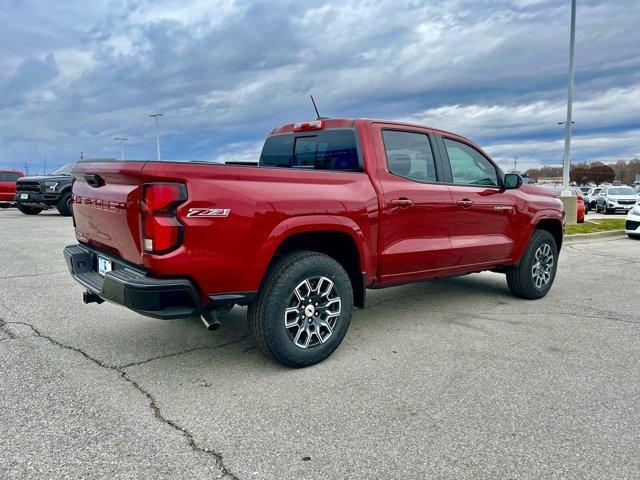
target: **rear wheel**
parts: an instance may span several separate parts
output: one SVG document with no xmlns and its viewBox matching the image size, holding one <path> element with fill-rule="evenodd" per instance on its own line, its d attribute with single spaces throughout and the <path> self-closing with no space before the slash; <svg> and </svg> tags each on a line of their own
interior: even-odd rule
<svg viewBox="0 0 640 480">
<path fill-rule="evenodd" d="M 62 195 L 57 204 L 57 208 L 59 212 L 62 216 L 72 216 L 72 195 L 71 191 L 67 191 Z"/>
<path fill-rule="evenodd" d="M 544 230 L 535 230 L 530 239 L 529 244 L 518 266 L 509 271 L 506 276 L 509 289 L 517 297 L 528 299 L 538 299 L 546 295 L 554 282 L 557 268 L 558 252 L 554 237 L 548 232 Z"/>
<path fill-rule="evenodd" d="M 255 301 L 248 308 L 248 319 L 251 332 L 260 350 L 286 366 L 295 367 L 306 367 L 320 362 L 332 354 L 342 341 L 350 324 L 353 306 L 353 292 L 349 277 L 341 265 L 331 257 L 316 252 L 302 251 L 289 254 L 282 258 L 269 271 Z"/>
<path fill-rule="evenodd" d="M 38 214 L 43 210 L 42 208 L 26 206 L 27 205 L 22 205 L 19 203 L 17 203 L 16 206 L 19 211 L 26 215 L 34 215 Z"/>
</svg>

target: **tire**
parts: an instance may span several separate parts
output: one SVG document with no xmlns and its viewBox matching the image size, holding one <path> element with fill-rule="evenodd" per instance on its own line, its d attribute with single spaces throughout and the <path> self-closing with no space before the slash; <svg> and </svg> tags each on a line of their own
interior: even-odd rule
<svg viewBox="0 0 640 480">
<path fill-rule="evenodd" d="M 506 274 L 508 287 L 512 294 L 519 298 L 530 299 L 538 299 L 544 297 L 548 292 L 553 284 L 557 270 L 558 258 L 558 250 L 554 237 L 548 232 L 544 230 L 534 230 L 526 250 L 521 259 L 519 264 Z M 545 245 L 549 246 L 548 251 L 553 261 L 548 272 L 548 280 L 544 283 L 535 277 L 535 272 L 541 270 L 539 264 L 536 260 L 536 255 L 540 252 L 545 252 Z M 536 265 L 538 265 L 537 269 L 533 270 Z"/>
<path fill-rule="evenodd" d="M 352 286 L 348 275 L 339 263 L 327 255 L 309 251 L 301 251 L 286 255 L 270 268 L 255 299 L 248 307 L 248 321 L 250 330 L 259 349 L 265 354 L 272 357 L 283 365 L 296 368 L 305 367 L 321 362 L 332 354 L 342 342 L 350 324 L 353 307 L 353 295 Z M 323 311 L 315 311 L 315 304 L 319 303 Z M 307 304 L 308 297 L 318 301 Z M 289 327 L 284 326 L 286 321 L 290 323 Z M 327 295 L 319 295 L 325 291 Z"/>
<path fill-rule="evenodd" d="M 26 215 L 37 215 L 44 209 L 36 207 L 31 207 L 17 203 L 16 206 L 19 211 Z"/>
<path fill-rule="evenodd" d="M 61 197 L 58 201 L 57 205 L 57 209 L 62 216 L 72 216 L 72 195 L 71 191 L 66 191 Z"/>
</svg>

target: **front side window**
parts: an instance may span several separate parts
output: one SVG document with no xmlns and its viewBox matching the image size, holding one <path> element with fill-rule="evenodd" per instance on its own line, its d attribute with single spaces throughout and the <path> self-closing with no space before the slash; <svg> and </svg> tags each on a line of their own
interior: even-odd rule
<svg viewBox="0 0 640 480">
<path fill-rule="evenodd" d="M 388 169 L 390 173 L 412 180 L 422 182 L 436 182 L 436 175 L 434 159 L 428 137 L 426 134 L 405 131 L 383 130 L 383 137 Z"/>
<path fill-rule="evenodd" d="M 296 136 L 292 134 L 277 135 L 267 138 L 258 164 L 262 166 L 296 168 L 323 170 L 360 171 L 360 164 L 358 155 L 356 136 L 354 130 L 338 129 L 330 130 Z"/>
<path fill-rule="evenodd" d="M 450 139 L 444 138 L 444 142 L 451 167 L 453 183 L 463 185 L 494 186 L 498 185 L 497 171 L 494 165 L 483 155 L 473 148 L 461 142 L 455 141 Z"/>
</svg>

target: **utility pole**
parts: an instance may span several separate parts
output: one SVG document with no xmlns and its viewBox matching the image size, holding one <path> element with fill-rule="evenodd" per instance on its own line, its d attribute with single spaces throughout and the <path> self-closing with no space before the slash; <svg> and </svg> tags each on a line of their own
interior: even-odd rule
<svg viewBox="0 0 640 480">
<path fill-rule="evenodd" d="M 517 173 L 517 156 L 514 156 L 514 160 L 513 173 Z"/>
<path fill-rule="evenodd" d="M 46 164 L 47 166 L 47 156 L 45 152 L 44 156 L 44 160 L 43 175 L 46 175 L 47 173 Z"/>
<path fill-rule="evenodd" d="M 576 0 L 572 0 L 571 19 L 570 42 L 569 65 L 568 91 L 567 110 L 567 115 L 565 125 L 565 139 L 564 148 L 563 171 L 563 195 L 570 195 L 569 186 L 570 156 L 571 139 L 572 117 L 573 85 L 574 87 L 574 58 L 575 36 L 576 8 Z"/>
<path fill-rule="evenodd" d="M 115 137 L 115 140 L 120 141 L 121 151 L 121 161 L 124 161 L 124 141 L 127 141 L 128 139 L 127 137 L 123 136 L 119 137 Z"/>
<path fill-rule="evenodd" d="M 24 162 L 25 175 L 28 176 L 29 174 L 29 170 L 28 161 L 26 158 Z"/>
<path fill-rule="evenodd" d="M 155 119 L 156 142 L 157 152 L 157 160 L 160 161 L 160 150 L 159 129 L 159 117 L 164 115 L 161 113 L 153 113 L 155 114 L 150 114 L 150 117 L 154 117 Z"/>
<path fill-rule="evenodd" d="M 83 161 L 84 159 L 83 153 L 81 150 L 80 155 L 80 160 Z"/>
</svg>

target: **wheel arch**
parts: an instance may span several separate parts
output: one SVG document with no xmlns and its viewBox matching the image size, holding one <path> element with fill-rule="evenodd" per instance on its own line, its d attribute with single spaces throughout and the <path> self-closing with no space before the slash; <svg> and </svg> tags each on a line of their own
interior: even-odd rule
<svg viewBox="0 0 640 480">
<path fill-rule="evenodd" d="M 285 220 L 274 229 L 259 255 L 261 268 L 257 269 L 261 272 L 260 283 L 264 280 L 269 269 L 278 259 L 285 255 L 296 251 L 307 250 L 325 254 L 333 258 L 341 264 L 349 276 L 352 284 L 354 295 L 354 305 L 359 308 L 364 308 L 367 279 L 368 266 L 367 245 L 362 231 L 354 221 L 348 218 L 328 216 L 309 216 L 307 217 L 296 217 Z"/>
<path fill-rule="evenodd" d="M 564 229 L 562 223 L 559 219 L 553 218 L 541 218 L 535 225 L 533 230 L 544 230 L 549 232 L 553 236 L 557 247 L 559 253 L 563 242 Z"/>
</svg>

